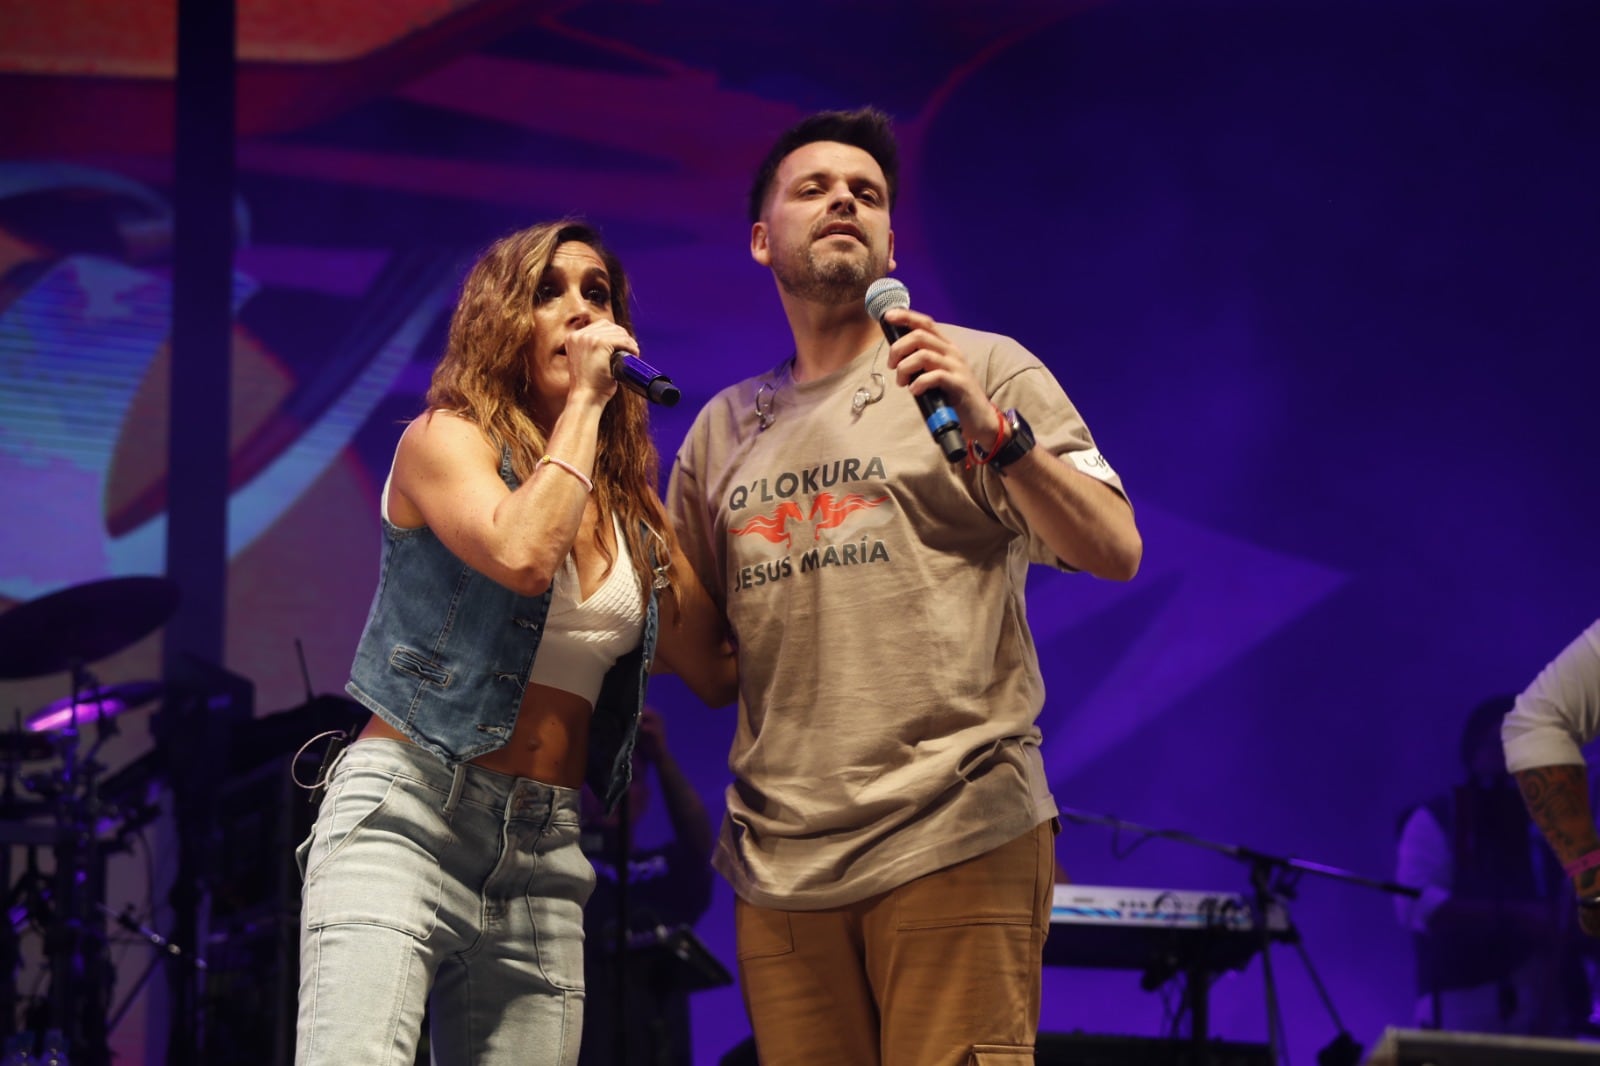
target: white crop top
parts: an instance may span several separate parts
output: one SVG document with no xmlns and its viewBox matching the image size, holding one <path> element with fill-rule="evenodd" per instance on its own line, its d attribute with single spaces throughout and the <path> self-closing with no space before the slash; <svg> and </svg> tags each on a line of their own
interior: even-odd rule
<svg viewBox="0 0 1600 1066">
<path fill-rule="evenodd" d="M 570 552 L 554 577 L 551 603 L 528 682 L 574 693 L 594 706 L 605 674 L 620 657 L 639 645 L 644 624 L 642 592 L 618 518 L 612 517 L 617 552 L 605 580 L 581 603 L 581 584 Z M 390 479 L 386 479 L 380 499 L 381 512 L 387 522 L 391 471 Z"/>
<path fill-rule="evenodd" d="M 593 705 L 599 695 L 603 677 L 616 661 L 639 644 L 644 626 L 642 590 L 617 517 L 612 516 L 617 551 L 609 572 L 599 587 L 579 603 L 580 582 L 570 552 L 554 578 L 551 602 L 529 681 L 575 694 Z"/>
</svg>

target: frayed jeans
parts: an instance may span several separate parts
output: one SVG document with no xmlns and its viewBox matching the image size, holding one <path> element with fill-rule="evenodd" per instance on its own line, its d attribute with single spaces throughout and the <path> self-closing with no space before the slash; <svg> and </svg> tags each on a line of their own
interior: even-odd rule
<svg viewBox="0 0 1600 1066">
<path fill-rule="evenodd" d="M 412 1066 L 426 1005 L 435 1066 L 573 1064 L 577 1059 L 583 1004 L 582 909 L 594 886 L 593 869 L 579 848 L 579 792 L 464 765 L 453 772 L 432 755 L 402 742 L 378 739 L 357 741 L 337 760 L 312 833 L 296 852 L 304 877 L 297 1051 L 297 1066 Z"/>
</svg>

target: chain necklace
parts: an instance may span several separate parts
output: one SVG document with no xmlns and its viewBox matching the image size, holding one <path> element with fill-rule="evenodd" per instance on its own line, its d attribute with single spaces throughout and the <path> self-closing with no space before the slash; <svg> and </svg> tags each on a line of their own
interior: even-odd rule
<svg viewBox="0 0 1600 1066">
<path fill-rule="evenodd" d="M 792 382 L 795 357 L 792 353 L 781 365 L 773 376 L 762 381 L 754 394 L 754 408 L 758 422 L 758 432 L 769 428 L 776 420 L 775 400 L 786 384 Z M 851 413 L 858 418 L 866 407 L 881 400 L 885 393 L 884 376 L 875 369 L 884 344 L 881 340 L 875 348 L 867 379 L 853 392 L 851 400 Z"/>
</svg>

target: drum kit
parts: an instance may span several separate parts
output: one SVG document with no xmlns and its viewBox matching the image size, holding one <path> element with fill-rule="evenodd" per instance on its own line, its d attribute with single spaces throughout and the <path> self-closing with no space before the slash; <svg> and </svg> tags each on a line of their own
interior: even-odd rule
<svg viewBox="0 0 1600 1066">
<path fill-rule="evenodd" d="M 117 717 L 162 698 L 164 686 L 154 680 L 100 684 L 89 666 L 127 648 L 160 628 L 178 608 L 177 584 L 163 577 L 122 577 L 77 585 L 16 606 L 0 615 L 0 681 L 68 675 L 69 694 L 23 717 L 19 709 L 0 739 L 4 776 L 0 797 L 0 882 L 8 893 L 8 913 L 0 925 L 0 1033 L 9 1048 L 24 1046 L 38 1034 L 55 1031 L 65 1034 L 76 1066 L 92 1066 L 109 1058 L 106 1041 L 113 977 L 106 950 L 105 859 L 157 813 L 139 797 L 115 796 L 102 779 L 101 748 L 117 731 Z M 37 931 L 48 976 L 48 994 L 19 1002 L 16 982 L 25 936 Z M 53 869 L 42 873 L 38 860 L 41 850 L 52 853 Z M 13 866 L 20 850 L 25 856 L 23 873 L 13 884 Z"/>
</svg>

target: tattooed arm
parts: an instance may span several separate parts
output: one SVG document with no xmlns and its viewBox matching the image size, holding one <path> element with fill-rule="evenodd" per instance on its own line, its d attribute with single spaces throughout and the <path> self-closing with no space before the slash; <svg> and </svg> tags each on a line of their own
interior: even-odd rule
<svg viewBox="0 0 1600 1066">
<path fill-rule="evenodd" d="M 1514 775 L 1533 820 L 1564 866 L 1600 848 L 1600 837 L 1590 803 L 1586 767 L 1577 765 L 1552 765 L 1525 770 Z M 1579 873 L 1573 880 L 1575 891 L 1582 898 L 1600 893 L 1600 868 L 1593 868 Z M 1580 911 L 1580 920 L 1585 932 L 1592 936 L 1600 936 L 1600 912 L 1586 908 Z"/>
<path fill-rule="evenodd" d="M 1598 619 L 1554 659 L 1519 697 L 1501 729 L 1508 769 L 1514 774 L 1532 818 L 1564 866 L 1600 849 L 1600 836 L 1591 804 L 1583 747 L 1600 734 L 1600 623 Z M 1578 873 L 1573 880 L 1575 889 L 1582 897 L 1600 893 L 1599 867 Z M 1600 937 L 1600 911 L 1584 910 L 1581 915 L 1585 931 Z"/>
</svg>

